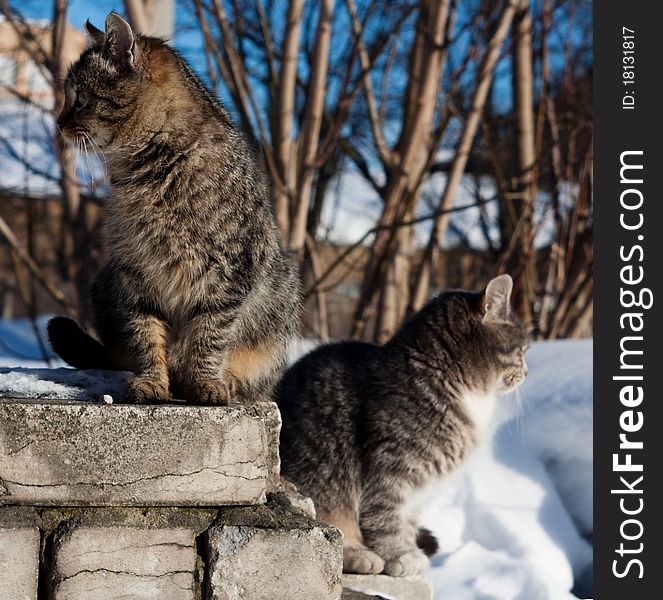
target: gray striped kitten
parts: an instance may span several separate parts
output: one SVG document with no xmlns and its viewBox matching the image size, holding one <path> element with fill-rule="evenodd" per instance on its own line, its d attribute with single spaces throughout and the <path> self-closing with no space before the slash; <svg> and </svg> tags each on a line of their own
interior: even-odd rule
<svg viewBox="0 0 663 600">
<path fill-rule="evenodd" d="M 298 326 L 300 292 L 297 274 L 281 250 L 266 181 L 249 146 L 228 115 L 174 50 L 162 40 L 134 34 L 129 24 L 113 12 L 106 19 L 105 33 L 86 23 L 86 28 L 94 43 L 69 70 L 65 85 L 66 100 L 57 124 L 73 140 L 94 141 L 105 157 L 111 178 L 111 195 L 104 206 L 110 258 L 95 280 L 90 293 L 98 341 L 82 331 L 74 321 L 59 316 L 49 323 L 49 338 L 54 349 L 67 363 L 79 368 L 127 369 L 137 373 L 127 387 L 127 400 L 138 402 L 167 401 L 171 392 L 193 402 L 224 404 L 237 394 L 245 398 L 271 390 L 285 362 L 287 344 Z"/>
<path fill-rule="evenodd" d="M 360 573 L 381 573 L 402 577 L 423 571 L 429 565 L 426 555 L 434 553 L 438 544 L 430 532 L 418 528 L 418 512 L 426 488 L 459 466 L 477 444 L 490 433 L 496 394 L 512 390 L 522 383 L 527 373 L 524 355 L 528 341 L 527 331 L 510 312 L 509 303 L 513 280 L 506 274 L 491 280 L 484 292 L 450 291 L 436 297 L 416 315 L 384 346 L 355 342 L 336 343 L 320 347 L 289 368 L 276 389 L 283 422 L 281 441 L 282 475 L 315 501 L 318 517 L 339 527 L 344 533 L 344 571 Z"/>
</svg>

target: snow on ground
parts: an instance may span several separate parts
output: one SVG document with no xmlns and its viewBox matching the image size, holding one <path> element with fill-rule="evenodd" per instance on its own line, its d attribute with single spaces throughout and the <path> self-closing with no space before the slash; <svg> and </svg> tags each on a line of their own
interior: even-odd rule
<svg viewBox="0 0 663 600">
<path fill-rule="evenodd" d="M 529 377 L 517 393 L 518 399 L 504 398 L 504 404 L 511 406 L 491 445 L 475 453 L 463 470 L 442 486 L 423 516 L 422 522 L 434 531 L 439 538 L 441 550 L 433 559 L 430 571 L 437 600 L 553 600 L 573 598 L 572 588 L 582 597 L 591 597 L 592 550 L 588 540 L 592 531 L 592 340 L 534 343 L 528 354 Z"/>
<path fill-rule="evenodd" d="M 59 399 L 107 402 L 122 398 L 123 391 L 130 374 L 95 370 L 79 371 L 69 368 L 44 369 L 26 368 L 10 368 L 0 367 L 0 396 L 28 399 L 54 400 Z"/>
<path fill-rule="evenodd" d="M 4 320 L 0 319 L 0 367 L 32 367 L 36 368 L 45 367 L 55 367 L 64 366 L 63 362 L 55 357 L 48 344 L 46 330 L 46 326 L 49 316 L 40 316 L 37 320 L 36 326 L 41 340 L 41 345 L 37 341 L 33 328 L 29 320 L 25 319 Z M 42 348 L 48 353 L 45 358 Z"/>
<path fill-rule="evenodd" d="M 54 356 L 48 345 L 46 331 L 47 316 L 41 316 L 37 322 L 37 328 L 41 339 L 48 354 L 48 363 L 44 360 L 42 348 L 37 342 L 32 326 L 27 319 L 0 320 L 0 395 L 22 398 L 47 399 L 69 399 L 93 401 L 101 401 L 101 395 L 107 395 L 116 399 L 121 397 L 129 374 L 90 370 L 80 371 L 65 367 L 65 363 Z"/>
<path fill-rule="evenodd" d="M 468 600 L 536 600 L 574 598 L 570 593 L 576 581 L 585 579 L 591 567 L 591 547 L 580 535 L 564 506 L 554 485 L 542 464 L 531 451 L 509 435 L 500 433 L 491 448 L 485 448 L 473 457 L 462 475 L 457 477 L 433 499 L 421 521 L 437 534 L 442 549 L 433 560 L 430 571 L 437 599 Z"/>
<path fill-rule="evenodd" d="M 562 600 L 591 597 L 592 533 L 592 340 L 534 343 L 527 356 L 530 375 L 515 397 L 502 398 L 501 424 L 492 443 L 473 454 L 463 470 L 442 483 L 422 517 L 422 523 L 434 531 L 440 541 L 440 550 L 432 561 L 429 574 L 434 583 L 435 600 Z M 28 321 L 0 321 L 0 368 L 0 394 L 9 389 L 24 397 L 100 400 L 102 393 L 118 397 L 127 375 L 88 371 L 84 373 L 69 369 L 46 370 Z M 305 339 L 291 348 L 292 359 L 311 349 L 315 344 Z M 45 318 L 38 323 L 43 333 Z M 62 362 L 51 362 L 51 366 L 62 366 Z"/>
<path fill-rule="evenodd" d="M 530 373 L 522 389 L 523 402 L 521 423 L 522 439 L 544 464 L 572 518 L 583 535 L 590 536 L 593 529 L 592 496 L 593 464 L 592 341 L 588 340 L 573 341 L 558 341 L 537 344 L 532 348 L 527 357 Z"/>
</svg>

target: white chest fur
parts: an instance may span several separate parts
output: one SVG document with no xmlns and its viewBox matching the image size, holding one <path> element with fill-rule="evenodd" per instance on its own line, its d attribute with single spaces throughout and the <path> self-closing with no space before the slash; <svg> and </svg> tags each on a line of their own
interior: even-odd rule
<svg viewBox="0 0 663 600">
<path fill-rule="evenodd" d="M 477 437 L 479 443 L 483 441 L 492 433 L 495 419 L 496 397 L 494 394 L 487 394 L 467 393 L 463 399 L 463 405 L 474 425 Z"/>
<path fill-rule="evenodd" d="M 420 488 L 409 488 L 404 495 L 406 499 L 403 508 L 405 517 L 417 523 L 421 508 L 428 505 L 431 498 L 439 493 L 441 488 L 446 488 L 453 485 L 453 481 L 464 471 L 464 467 L 471 459 L 472 452 L 468 452 L 460 465 L 456 463 L 448 465 L 448 469 L 440 476 L 433 477 Z M 495 394 L 467 393 L 462 400 L 464 408 L 474 427 L 474 445 L 471 449 L 489 442 L 497 423 L 496 409 L 497 405 L 497 398 Z"/>
</svg>

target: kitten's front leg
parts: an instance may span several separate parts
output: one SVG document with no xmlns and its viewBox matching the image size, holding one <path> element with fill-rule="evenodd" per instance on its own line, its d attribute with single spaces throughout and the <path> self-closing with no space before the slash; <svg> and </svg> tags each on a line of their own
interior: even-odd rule
<svg viewBox="0 0 663 600">
<path fill-rule="evenodd" d="M 382 572 L 384 567 L 384 560 L 365 546 L 362 541 L 362 537 L 357 520 L 357 509 L 347 507 L 343 509 L 327 510 L 318 505 L 318 519 L 332 524 L 343 532 L 343 572 L 361 574 L 378 574 Z"/>
<path fill-rule="evenodd" d="M 181 387 L 187 402 L 215 405 L 227 405 L 236 395 L 236 381 L 227 370 L 228 354 L 229 349 L 227 341 L 234 316 L 226 314 L 204 313 L 193 317 L 179 333 L 178 338 L 171 354 L 171 373 Z"/>
<path fill-rule="evenodd" d="M 375 476 L 371 481 L 367 481 L 363 489 L 362 502 L 360 509 L 360 528 L 366 545 L 385 560 L 384 573 L 394 576 L 405 576 L 423 573 L 428 567 L 429 561 L 425 555 L 418 547 L 416 543 L 417 528 L 410 520 L 404 517 L 404 502 L 399 489 Z"/>
<path fill-rule="evenodd" d="M 167 359 L 168 347 L 168 328 L 166 324 L 155 316 L 136 312 L 127 319 L 126 324 L 128 347 L 137 367 L 135 376 L 128 382 L 125 395 L 128 401 L 139 403 L 164 402 L 169 399 L 169 383 Z"/>
</svg>

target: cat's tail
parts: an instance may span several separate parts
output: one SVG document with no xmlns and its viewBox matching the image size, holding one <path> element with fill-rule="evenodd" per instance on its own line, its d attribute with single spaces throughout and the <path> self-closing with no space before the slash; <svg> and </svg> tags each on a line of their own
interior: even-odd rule
<svg viewBox="0 0 663 600">
<path fill-rule="evenodd" d="M 62 317 L 54 317 L 48 323 L 47 327 L 49 340 L 52 348 L 65 362 L 78 369 L 124 370 L 122 366 L 117 364 L 112 360 L 106 347 L 82 330 L 80 326 L 70 318 Z"/>
<path fill-rule="evenodd" d="M 433 533 L 427 528 L 420 527 L 417 532 L 416 542 L 418 547 L 422 550 L 427 557 L 431 557 L 438 552 L 439 546 L 437 539 Z"/>
</svg>

